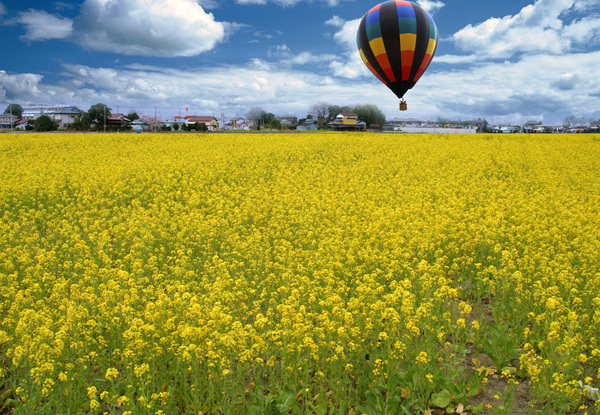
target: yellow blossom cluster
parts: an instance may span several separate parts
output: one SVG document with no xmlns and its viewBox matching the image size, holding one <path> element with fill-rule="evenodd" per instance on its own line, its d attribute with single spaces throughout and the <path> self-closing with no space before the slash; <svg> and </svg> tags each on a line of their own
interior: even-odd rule
<svg viewBox="0 0 600 415">
<path fill-rule="evenodd" d="M 531 399 L 551 413 L 565 413 L 585 403 L 579 380 L 598 387 L 600 345 L 600 141 L 593 135 L 435 135 L 317 133 L 313 134 L 36 134 L 0 135 L 0 380 L 11 408 L 26 413 L 269 413 L 266 408 L 306 413 L 359 413 L 368 407 L 423 412 L 448 393 L 454 404 L 467 404 L 467 391 L 485 387 L 485 382 L 463 370 L 474 349 L 509 367 L 496 369 L 531 383 Z"/>
</svg>

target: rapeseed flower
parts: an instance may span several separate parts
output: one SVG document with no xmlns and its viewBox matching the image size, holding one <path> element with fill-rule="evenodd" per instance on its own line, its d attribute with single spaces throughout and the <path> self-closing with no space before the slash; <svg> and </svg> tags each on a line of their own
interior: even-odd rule
<svg viewBox="0 0 600 415">
<path fill-rule="evenodd" d="M 600 190 L 598 141 L 588 135 L 469 135 L 315 134 L 187 135 L 0 135 L 0 319 L 1 375 L 15 390 L 10 410 L 34 412 L 47 405 L 65 413 L 86 403 L 122 413 L 230 412 L 244 413 L 266 396 L 295 402 L 301 412 L 312 412 L 312 404 L 340 412 L 355 410 L 371 396 L 416 396 L 408 412 L 425 412 L 432 393 L 454 383 L 466 390 L 468 378 L 454 369 L 464 367 L 470 350 L 480 352 L 491 331 L 508 328 L 494 346 L 510 360 L 508 374 L 528 381 L 531 399 L 550 413 L 577 409 L 582 403 L 577 381 L 585 378 L 591 385 L 600 375 L 600 265 Z"/>
</svg>

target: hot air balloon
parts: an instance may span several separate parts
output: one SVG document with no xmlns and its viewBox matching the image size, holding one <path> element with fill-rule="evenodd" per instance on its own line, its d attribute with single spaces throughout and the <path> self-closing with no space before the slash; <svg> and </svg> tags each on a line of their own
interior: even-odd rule
<svg viewBox="0 0 600 415">
<path fill-rule="evenodd" d="M 360 55 L 363 61 L 373 74 L 401 99 L 400 110 L 407 110 L 406 102 L 403 97 L 406 92 L 413 87 L 427 68 L 436 50 L 438 41 L 438 30 L 432 18 L 424 9 L 414 2 L 399 0 L 392 0 L 380 4 L 374 7 L 363 16 L 357 34 L 357 42 Z"/>
</svg>

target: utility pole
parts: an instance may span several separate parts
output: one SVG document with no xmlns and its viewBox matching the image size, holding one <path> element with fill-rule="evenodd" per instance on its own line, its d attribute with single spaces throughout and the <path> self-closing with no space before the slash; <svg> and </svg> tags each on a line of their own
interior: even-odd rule
<svg viewBox="0 0 600 415">
<path fill-rule="evenodd" d="M 106 104 L 104 104 L 104 113 L 103 111 L 104 119 L 104 133 L 106 133 Z"/>
<path fill-rule="evenodd" d="M 9 105 L 10 111 L 10 116 L 11 130 L 11 134 L 13 131 L 13 120 L 12 105 Z"/>
<path fill-rule="evenodd" d="M 156 132 L 157 118 L 157 108 L 155 105 L 155 111 L 154 126 L 154 132 Z"/>
</svg>

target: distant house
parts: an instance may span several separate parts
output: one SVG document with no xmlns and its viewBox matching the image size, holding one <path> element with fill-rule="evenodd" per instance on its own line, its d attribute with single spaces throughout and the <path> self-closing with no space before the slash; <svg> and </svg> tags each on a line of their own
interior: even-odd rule
<svg viewBox="0 0 600 415">
<path fill-rule="evenodd" d="M 74 123 L 76 119 L 82 116 L 85 112 L 74 106 L 64 106 L 58 105 L 54 106 L 34 105 L 28 105 L 23 108 L 23 113 L 22 118 L 26 120 L 34 120 L 38 118 L 42 115 L 47 115 L 58 124 L 58 128 L 64 128 L 68 125 Z"/>
<path fill-rule="evenodd" d="M 85 113 L 83 111 L 76 107 L 65 107 L 56 109 L 47 114 L 58 124 L 58 128 L 60 129 L 64 128 L 73 123 Z"/>
<path fill-rule="evenodd" d="M 0 115 L 0 128 L 10 129 L 14 124 L 16 124 L 19 119 L 18 117 L 12 114 L 8 113 L 5 113 Z"/>
<path fill-rule="evenodd" d="M 120 128 L 128 126 L 128 124 L 132 121 L 123 114 L 112 114 L 107 117 L 106 122 L 107 127 L 115 127 Z"/>
<path fill-rule="evenodd" d="M 306 119 L 306 120 L 296 126 L 297 131 L 313 130 L 317 130 L 318 128 L 317 121 L 313 119 Z"/>
<path fill-rule="evenodd" d="M 219 127 L 218 119 L 213 116 L 190 116 L 186 118 L 185 122 L 188 126 L 193 125 L 197 123 L 200 124 L 206 125 L 209 131 L 216 131 Z"/>
<path fill-rule="evenodd" d="M 542 122 L 540 121 L 528 121 L 523 127 L 523 131 L 527 133 L 538 133 L 543 132 L 545 131 L 545 127 L 544 127 Z"/>
<path fill-rule="evenodd" d="M 366 123 L 362 122 L 358 120 L 358 115 L 354 113 L 341 113 L 337 115 L 334 121 L 328 124 L 332 130 L 366 130 Z"/>
<path fill-rule="evenodd" d="M 237 129 L 245 130 L 249 130 L 251 126 L 250 125 L 244 118 L 236 118 L 231 120 L 226 124 L 226 128 L 230 130 L 239 130 Z"/>
<path fill-rule="evenodd" d="M 284 127 L 290 126 L 294 125 L 298 125 L 298 120 L 296 116 L 288 115 L 284 115 L 282 116 L 278 116 L 277 118 L 280 122 L 283 128 Z"/>
<path fill-rule="evenodd" d="M 589 127 L 584 125 L 581 125 L 577 126 L 570 126 L 567 132 L 570 133 L 585 133 L 588 128 Z"/>
<path fill-rule="evenodd" d="M 144 131 L 148 131 L 150 130 L 150 126 L 144 121 L 138 119 L 129 123 L 129 125 L 132 129 L 133 131 L 137 131 L 139 132 Z"/>
</svg>

